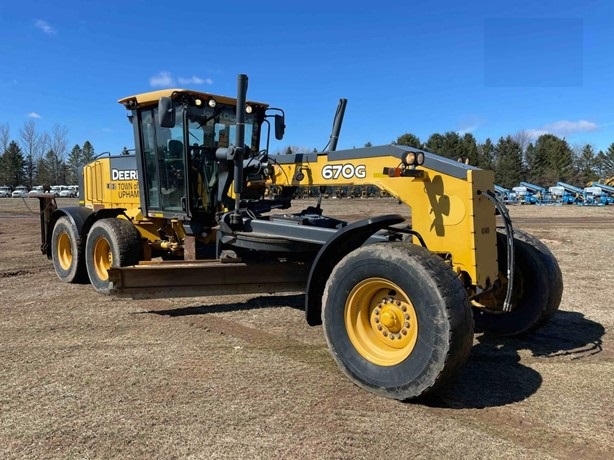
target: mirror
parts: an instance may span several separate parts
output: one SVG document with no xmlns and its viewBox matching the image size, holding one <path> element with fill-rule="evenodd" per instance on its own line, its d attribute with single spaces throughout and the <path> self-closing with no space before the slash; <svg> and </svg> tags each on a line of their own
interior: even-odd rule
<svg viewBox="0 0 614 460">
<path fill-rule="evenodd" d="M 173 101 L 170 97 L 160 97 L 158 105 L 158 122 L 161 127 L 172 128 L 175 126 L 175 113 Z"/>
<path fill-rule="evenodd" d="M 285 123 L 284 116 L 280 115 L 276 115 L 274 116 L 275 120 L 275 138 L 278 140 L 282 140 L 284 136 L 285 130 Z"/>
</svg>

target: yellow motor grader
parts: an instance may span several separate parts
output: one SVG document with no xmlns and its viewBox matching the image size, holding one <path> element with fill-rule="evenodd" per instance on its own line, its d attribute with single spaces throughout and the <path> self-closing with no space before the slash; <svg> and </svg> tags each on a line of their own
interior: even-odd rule
<svg viewBox="0 0 614 460">
<path fill-rule="evenodd" d="M 357 385 L 386 397 L 406 400 L 435 392 L 453 377 L 470 353 L 474 331 L 506 335 L 521 334 L 543 325 L 558 309 L 563 287 L 558 263 L 547 247 L 535 237 L 513 228 L 506 207 L 495 195 L 494 173 L 410 147 L 395 144 L 347 150 L 335 150 L 347 101 L 340 99 L 328 147 L 324 152 L 271 155 L 268 150 L 271 135 L 282 140 L 286 123 L 283 110 L 247 100 L 247 75 L 238 75 L 236 98 L 182 89 L 170 89 L 121 98 L 134 131 L 135 155 L 98 158 L 83 167 L 79 186 L 79 206 L 58 208 L 51 197 L 41 196 L 41 249 L 52 261 L 58 277 L 66 283 L 90 283 L 99 293 L 137 298 L 304 291 L 307 324 L 321 325 L 337 366 Z M 325 216 L 320 198 L 299 212 L 287 212 L 298 188 L 368 187 L 374 187 L 410 206 L 411 216 L 383 212 L 352 223 Z"/>
</svg>

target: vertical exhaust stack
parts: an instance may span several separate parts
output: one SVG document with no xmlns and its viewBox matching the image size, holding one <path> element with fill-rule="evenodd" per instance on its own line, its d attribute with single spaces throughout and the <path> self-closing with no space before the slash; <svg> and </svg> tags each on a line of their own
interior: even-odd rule
<svg viewBox="0 0 614 460">
<path fill-rule="evenodd" d="M 342 98 L 339 102 L 335 116 L 334 120 L 333 129 L 330 140 L 329 144 L 330 144 L 328 151 L 335 151 L 337 146 L 338 139 L 343 121 L 344 114 L 347 103 L 347 99 Z"/>
<path fill-rule="evenodd" d="M 327 145 L 328 149 L 325 148 L 325 152 L 335 151 L 337 146 L 338 139 L 343 121 L 344 114 L 347 103 L 347 99 L 341 98 L 338 104 L 334 119 L 332 132 L 329 141 Z M 320 191 L 314 211 L 320 216 L 322 212 L 321 205 L 322 199 L 325 192 L 326 188 L 325 186 L 320 186 L 319 189 Z"/>
<path fill-rule="evenodd" d="M 233 160 L 234 164 L 234 183 L 235 203 L 234 212 L 230 217 L 231 225 L 240 225 L 241 219 L 239 208 L 243 186 L 243 160 L 245 149 L 244 141 L 245 135 L 245 126 L 246 98 L 248 83 L 248 77 L 244 74 L 239 74 L 237 84 L 236 128 L 236 148 Z"/>
</svg>

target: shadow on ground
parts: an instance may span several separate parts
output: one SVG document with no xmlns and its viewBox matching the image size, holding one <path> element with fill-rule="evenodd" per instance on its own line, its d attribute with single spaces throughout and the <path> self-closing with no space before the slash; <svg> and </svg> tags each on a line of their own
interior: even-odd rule
<svg viewBox="0 0 614 460">
<path fill-rule="evenodd" d="M 151 310 L 147 312 L 159 315 L 175 317 L 229 312 L 241 310 L 253 310 L 263 308 L 275 308 L 288 307 L 301 310 L 304 310 L 305 300 L 305 294 L 279 295 L 259 296 L 240 303 L 227 303 L 186 307 L 174 309 L 160 310 Z"/>
<path fill-rule="evenodd" d="M 534 369 L 522 363 L 520 352 L 527 349 L 532 356 L 525 361 L 538 362 L 544 360 L 554 360 L 565 361 L 588 358 L 602 351 L 602 340 L 605 330 L 601 324 L 585 318 L 583 314 L 576 312 L 560 311 L 547 324 L 537 331 L 520 337 L 511 338 L 480 334 L 476 336 L 477 344 L 473 347 L 468 361 L 450 385 L 444 392 L 432 397 L 415 401 L 433 407 L 464 409 L 502 406 L 524 400 L 538 391 L 542 383 L 542 376 Z M 195 306 L 173 309 L 148 311 L 154 314 L 175 317 L 267 308 L 291 307 L 300 310 L 304 310 L 304 295 L 272 295 L 252 298 L 245 302 Z"/>
<path fill-rule="evenodd" d="M 524 400 L 539 390 L 543 379 L 537 371 L 521 363 L 520 350 L 528 350 L 536 361 L 555 359 L 561 361 L 585 359 L 600 352 L 605 329 L 601 324 L 585 318 L 583 314 L 576 312 L 559 311 L 550 322 L 539 330 L 521 337 L 510 338 L 500 337 L 483 334 L 476 336 L 478 342 L 473 348 L 468 362 L 448 389 L 439 396 L 422 402 L 430 406 L 452 408 L 480 408 L 500 406 Z"/>
</svg>

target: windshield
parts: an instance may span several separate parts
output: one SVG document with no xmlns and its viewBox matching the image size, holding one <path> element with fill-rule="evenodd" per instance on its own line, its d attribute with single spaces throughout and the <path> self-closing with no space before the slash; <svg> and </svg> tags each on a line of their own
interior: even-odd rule
<svg viewBox="0 0 614 460">
<path fill-rule="evenodd" d="M 236 111 L 234 107 L 230 106 L 219 106 L 214 108 L 200 108 L 190 107 L 188 111 L 188 126 L 189 138 L 188 142 L 192 145 L 196 144 L 201 147 L 217 149 L 231 145 L 237 145 L 236 132 Z M 245 145 L 253 151 L 258 151 L 258 147 L 259 141 L 258 137 L 259 127 L 259 122 L 254 114 L 246 114 L 245 125 Z"/>
</svg>

